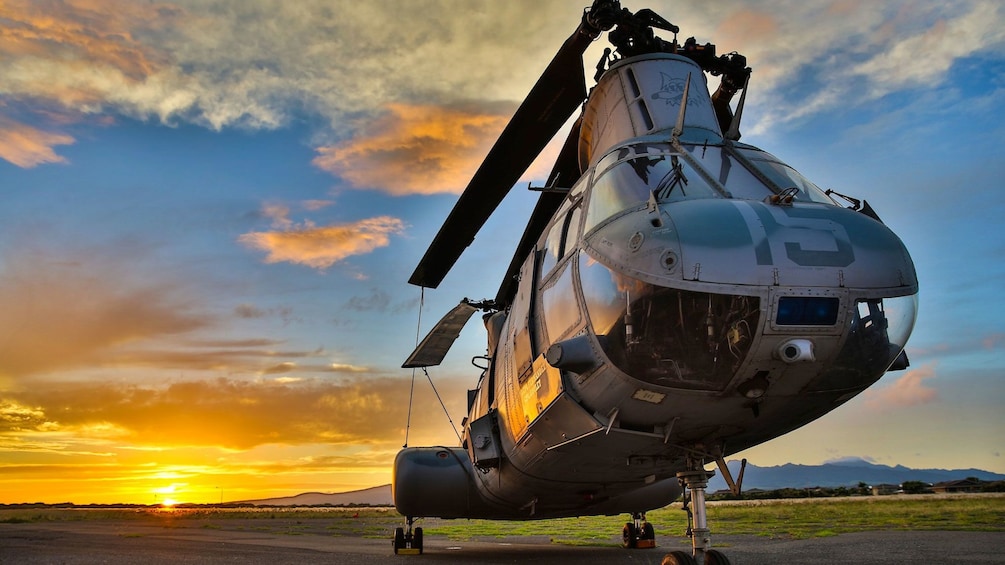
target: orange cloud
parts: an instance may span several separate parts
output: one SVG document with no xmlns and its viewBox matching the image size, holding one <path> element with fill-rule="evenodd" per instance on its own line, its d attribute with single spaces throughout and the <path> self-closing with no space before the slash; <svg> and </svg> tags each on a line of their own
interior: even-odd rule
<svg viewBox="0 0 1005 565">
<path fill-rule="evenodd" d="M 762 41 L 774 39 L 779 27 L 776 19 L 769 14 L 748 8 L 743 8 L 728 15 L 719 25 L 714 35 L 719 43 L 727 43 L 735 45 L 753 44 Z"/>
<path fill-rule="evenodd" d="M 358 188 L 374 188 L 396 195 L 417 194 L 456 193 L 462 190 L 508 121 L 509 112 L 489 112 L 424 105 L 391 104 L 383 117 L 375 121 L 361 136 L 337 145 L 317 148 L 318 156 L 312 161 L 317 167 L 343 178 Z"/>
<path fill-rule="evenodd" d="M 327 381 L 291 378 L 249 381 L 226 379 L 175 382 L 163 387 L 116 383 L 39 383 L 27 390 L 3 392 L 0 398 L 0 438 L 19 438 L 22 442 L 34 439 L 57 443 L 75 439 L 145 447 L 210 446 L 244 450 L 267 444 L 298 444 L 329 443 L 371 445 L 398 441 L 407 419 L 409 386 L 406 379 L 372 376 Z M 455 411 L 462 409 L 464 383 L 457 379 L 438 381 L 439 389 Z M 421 390 L 417 400 L 434 405 L 430 392 Z M 293 373 L 283 366 L 272 373 Z"/>
<path fill-rule="evenodd" d="M 56 133 L 46 132 L 24 124 L 0 116 L 0 157 L 22 168 L 30 168 L 45 163 L 62 163 L 67 161 L 55 153 L 52 146 L 72 144 L 75 140 L 72 136 Z"/>
<path fill-rule="evenodd" d="M 267 252 L 266 263 L 287 262 L 302 264 L 318 269 L 325 269 L 350 256 L 369 253 L 375 249 L 389 245 L 390 235 L 403 233 L 404 223 L 399 219 L 387 216 L 381 216 L 347 224 L 317 227 L 310 223 L 279 231 L 265 232 L 253 232 L 241 235 L 237 240 L 246 246 Z M 279 219 L 285 219 L 284 215 L 272 215 L 275 224 L 286 225 Z"/>
<path fill-rule="evenodd" d="M 124 96 L 127 88 L 137 87 L 163 67 L 168 58 L 137 39 L 136 32 L 170 24 L 181 11 L 168 5 L 157 3 L 117 3 L 113 5 L 99 0 L 8 0 L 0 3 L 0 68 L 4 78 L 0 94 L 12 100 L 26 102 L 31 111 L 53 125 L 79 121 L 82 115 L 99 113 L 114 98 Z M 47 163 L 63 163 L 65 159 L 54 152 L 53 146 L 74 143 L 74 138 L 65 134 L 44 131 L 0 116 L 0 157 L 18 166 L 28 168 Z"/>
<path fill-rule="evenodd" d="M 0 312 L 0 376 L 14 377 L 44 372 L 59 368 L 70 368 L 107 362 L 119 347 L 154 338 L 182 335 L 210 325 L 212 319 L 197 312 L 179 284 L 163 281 L 154 283 L 140 280 L 135 273 L 126 268 L 129 259 L 104 257 L 99 251 L 78 251 L 76 255 L 53 254 L 44 250 L 25 248 L 4 256 L 4 267 L 0 275 Z"/>
<path fill-rule="evenodd" d="M 865 404 L 872 408 L 884 409 L 892 407 L 902 407 L 913 406 L 930 403 L 938 398 L 938 391 L 925 385 L 924 380 L 936 377 L 935 364 L 929 364 L 916 369 L 908 371 L 890 385 L 880 389 L 868 389 L 865 393 Z"/>
<path fill-rule="evenodd" d="M 993 333 L 984 338 L 981 343 L 984 349 L 991 350 L 1000 348 L 1005 342 L 1005 333 Z"/>
<path fill-rule="evenodd" d="M 65 0 L 61 2 L 10 0 L 0 4 L 0 17 L 12 23 L 6 26 L 0 38 L 0 52 L 9 57 L 54 58 L 74 64 L 101 65 L 117 69 L 130 78 L 139 80 L 153 73 L 158 66 L 152 51 L 134 38 L 132 29 L 154 26 L 179 13 L 178 9 L 165 4 L 155 3 L 118 3 L 113 7 L 99 0 Z"/>
</svg>

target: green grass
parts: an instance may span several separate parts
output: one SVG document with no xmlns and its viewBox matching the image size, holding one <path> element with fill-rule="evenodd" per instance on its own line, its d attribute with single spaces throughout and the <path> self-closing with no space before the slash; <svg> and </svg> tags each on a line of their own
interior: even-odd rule
<svg viewBox="0 0 1005 565">
<path fill-rule="evenodd" d="M 779 502 L 744 505 L 717 505 L 708 507 L 709 521 L 718 533 L 800 538 L 830 536 L 844 533 L 877 530 L 1005 531 L 1005 497 L 969 497 L 944 498 L 870 497 L 808 502 Z"/>
<path fill-rule="evenodd" d="M 796 539 L 833 536 L 854 532 L 880 530 L 1005 531 L 1005 495 L 965 495 L 945 497 L 909 496 L 722 502 L 708 504 L 707 511 L 712 536 L 749 535 Z M 315 535 L 380 539 L 389 539 L 395 527 L 403 525 L 404 520 L 392 509 L 363 508 L 359 509 L 300 508 L 290 509 L 78 509 L 0 509 L 0 524 L 71 521 L 132 521 L 170 528 L 205 528 L 217 530 L 258 531 L 289 535 Z M 620 544 L 621 529 L 628 515 L 573 518 L 537 521 L 505 521 L 420 519 L 415 524 L 424 528 L 425 534 L 459 541 L 472 539 L 526 537 L 560 544 L 606 546 Z M 659 537 L 683 540 L 687 517 L 678 504 L 647 513 Z"/>
<path fill-rule="evenodd" d="M 766 501 L 710 504 L 707 508 L 708 522 L 713 535 L 753 535 L 777 538 L 795 538 L 826 537 L 855 532 L 881 530 L 1005 531 L 1005 496 L 989 497 L 966 496 L 946 498 L 910 497 L 873 497 L 784 501 Z M 497 522 L 481 520 L 445 521 L 424 530 L 429 535 L 437 535 L 459 540 L 490 537 L 529 536 L 548 536 L 556 543 L 565 543 L 607 545 L 618 539 L 624 518 L 600 516 L 529 522 Z M 655 525 L 659 536 L 681 536 L 686 528 L 686 515 L 678 505 L 647 513 L 647 519 Z"/>
</svg>

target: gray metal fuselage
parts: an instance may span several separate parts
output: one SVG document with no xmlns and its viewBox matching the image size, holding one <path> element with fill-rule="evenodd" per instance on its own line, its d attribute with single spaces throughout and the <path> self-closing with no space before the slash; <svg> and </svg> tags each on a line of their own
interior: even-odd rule
<svg viewBox="0 0 1005 565">
<path fill-rule="evenodd" d="M 681 494 L 675 474 L 685 468 L 686 458 L 713 461 L 786 433 L 833 410 L 879 379 L 900 356 L 914 323 L 918 285 L 911 258 L 900 240 L 877 219 L 839 206 L 793 169 L 759 148 L 723 139 L 700 67 L 684 57 L 659 53 L 619 61 L 599 80 L 584 109 L 579 154 L 585 174 L 577 181 L 521 269 L 517 294 L 507 310 L 486 316 L 490 364 L 471 395 L 462 448 L 404 448 L 395 462 L 394 495 L 403 515 L 524 519 L 643 511 L 664 506 Z"/>
</svg>

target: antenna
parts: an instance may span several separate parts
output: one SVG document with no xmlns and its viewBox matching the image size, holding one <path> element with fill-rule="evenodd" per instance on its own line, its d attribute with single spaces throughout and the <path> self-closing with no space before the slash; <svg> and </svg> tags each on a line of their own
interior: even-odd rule
<svg viewBox="0 0 1005 565">
<path fill-rule="evenodd" d="M 739 131 L 739 127 L 745 102 L 745 98 L 747 93 L 750 75 L 748 74 L 744 82 L 743 91 L 738 102 L 737 108 L 729 127 L 724 137 L 731 141 L 737 141 L 740 139 L 741 135 Z"/>
<path fill-rule="evenodd" d="M 676 143 L 683 130 L 689 93 L 689 87 L 691 78 L 691 74 L 689 72 L 685 85 L 676 124 L 672 132 L 672 140 Z"/>
</svg>

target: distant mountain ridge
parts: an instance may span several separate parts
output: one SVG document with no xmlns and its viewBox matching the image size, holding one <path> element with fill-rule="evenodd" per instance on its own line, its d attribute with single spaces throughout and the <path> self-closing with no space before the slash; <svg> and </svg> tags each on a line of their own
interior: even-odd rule
<svg viewBox="0 0 1005 565">
<path fill-rule="evenodd" d="M 756 489 L 770 490 L 790 488 L 857 486 L 861 481 L 869 485 L 889 484 L 898 485 L 908 481 L 920 481 L 928 483 L 935 483 L 973 477 L 986 481 L 1005 480 L 1005 475 L 977 469 L 913 469 L 901 465 L 891 466 L 875 464 L 860 458 L 849 458 L 818 465 L 787 464 L 769 467 L 759 467 L 748 462 L 742 484 L 743 490 Z M 709 480 L 708 491 L 714 492 L 728 488 L 717 468 L 716 476 Z M 726 463 L 735 480 L 739 474 L 740 461 L 733 460 Z"/>
<path fill-rule="evenodd" d="M 1005 475 L 977 469 L 912 469 L 901 465 L 891 466 L 875 464 L 859 458 L 850 458 L 818 465 L 787 464 L 769 467 L 759 467 L 748 462 L 745 472 L 742 486 L 744 490 L 756 489 L 769 490 L 794 488 L 857 486 L 861 481 L 869 485 L 890 484 L 899 485 L 906 481 L 918 481 L 933 483 L 974 477 L 986 481 L 1005 480 Z M 391 485 L 382 485 L 366 489 L 339 493 L 324 493 L 312 492 L 286 497 L 239 501 L 233 503 L 266 506 L 347 506 L 351 505 L 392 506 Z M 709 481 L 708 492 L 714 492 L 728 488 L 717 468 L 716 475 Z M 735 460 L 726 463 L 735 479 L 738 475 L 740 462 Z"/>
<path fill-rule="evenodd" d="M 241 501 L 237 501 L 232 504 L 244 504 L 264 506 L 321 506 L 325 505 L 340 506 L 358 505 L 381 506 L 393 506 L 391 491 L 391 485 L 388 484 L 355 491 L 336 493 L 324 493 L 312 492 L 299 494 L 294 496 Z"/>
</svg>

